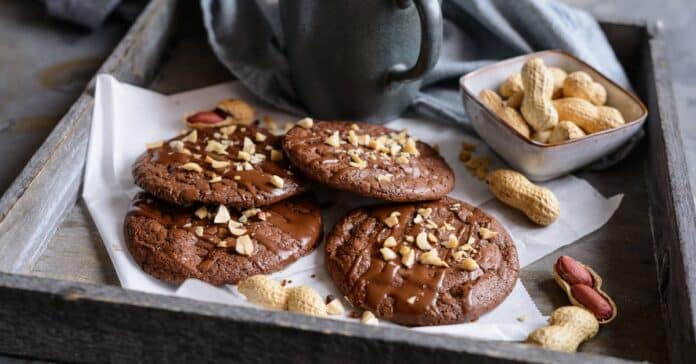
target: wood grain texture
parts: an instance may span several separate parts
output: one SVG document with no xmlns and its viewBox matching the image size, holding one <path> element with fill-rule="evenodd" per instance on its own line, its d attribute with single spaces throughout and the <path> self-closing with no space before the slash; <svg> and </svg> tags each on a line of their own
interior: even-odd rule
<svg viewBox="0 0 696 364">
<path fill-rule="evenodd" d="M 43 252 L 30 268 L 30 275 L 70 281 L 99 284 L 105 284 L 118 286 L 119 282 L 102 240 L 83 201 L 79 200 L 62 222 Z"/>
<path fill-rule="evenodd" d="M 650 225 L 662 227 L 655 239 L 657 245 L 665 235 L 675 242 L 666 242 L 665 256 L 680 254 L 678 224 L 664 224 L 667 217 L 653 211 L 651 221 L 646 212 L 649 202 L 643 181 L 654 176 L 644 162 L 648 155 L 654 158 L 652 139 L 663 136 L 659 133 L 652 136 L 650 149 L 646 144 L 628 160 L 610 172 L 582 174 L 605 194 L 626 193 L 627 199 L 606 227 L 526 268 L 522 274 L 523 281 L 544 313 L 565 303 L 560 290 L 550 281 L 550 264 L 559 253 L 570 253 L 592 266 L 605 277 L 607 289 L 620 304 L 620 318 L 582 349 L 599 355 L 565 355 L 528 348 L 518 344 L 490 342 L 419 334 L 403 330 L 378 328 L 291 315 L 132 292 L 113 287 L 72 282 L 90 280 L 77 270 L 60 268 L 60 264 L 88 264 L 88 271 L 95 271 L 110 263 L 99 253 L 93 227 L 79 209 L 73 212 L 42 255 L 32 265 L 34 274 L 62 278 L 59 282 L 42 278 L 0 274 L 0 347 L 0 351 L 51 359 L 77 361 L 150 361 L 155 359 L 182 362 L 196 359 L 202 362 L 228 359 L 250 361 L 374 361 L 398 362 L 470 360 L 476 362 L 619 362 L 612 355 L 637 360 L 665 361 L 667 342 L 694 324 L 687 314 L 687 323 L 672 323 L 669 332 L 664 331 L 657 303 L 662 291 L 663 302 L 683 298 L 673 265 L 664 263 L 655 270 Z M 173 92 L 221 81 L 227 78 L 208 50 L 198 57 L 190 55 L 202 51 L 200 33 L 189 32 L 199 26 L 187 21 L 174 29 L 174 2 L 154 0 L 102 70 L 111 70 L 125 80 L 166 92 Z M 651 78 L 650 46 L 644 28 L 629 24 L 605 24 L 604 28 L 632 73 L 646 77 L 633 80 L 642 97 L 663 104 L 664 93 L 659 95 L 653 81 L 660 79 L 669 84 L 664 75 Z M 671 182 L 649 189 L 653 195 L 670 195 Z M 676 340 L 672 351 L 694 341 L 688 337 Z M 70 248 L 89 254 L 87 259 L 75 261 L 79 254 L 70 257 Z M 191 77 L 187 70 L 195 67 L 202 77 Z M 163 32 L 143 26 L 148 22 L 159 25 Z M 659 124 L 662 118 L 652 114 L 650 125 Z M 673 311 L 664 303 L 666 315 L 691 311 Z M 175 43 L 166 43 L 169 33 L 176 34 Z M 187 9 L 181 14 L 197 19 Z M 27 198 L 21 193 L 18 202 Z"/>
<path fill-rule="evenodd" d="M 38 257 L 60 222 L 77 200 L 80 187 L 85 159 L 93 101 L 93 95 L 95 79 L 92 79 L 85 92 L 63 118 L 0 200 L 0 271 L 20 273 L 27 273 L 29 268 Z M 175 25 L 174 16 L 177 6 L 177 2 L 165 1 L 154 1 L 149 4 L 128 33 L 98 72 L 113 74 L 122 81 L 140 84 L 151 78 L 153 73 Z M 17 240 L 25 243 L 17 245 Z"/>
<path fill-rule="evenodd" d="M 50 135 L 42 147 L 32 158 L 27 166 L 0 201 L 0 267 L 0 271 L 26 273 L 30 265 L 40 254 L 45 244 L 69 209 L 74 206 L 82 180 L 93 100 L 89 95 L 82 95 Z"/>
<path fill-rule="evenodd" d="M 669 77 L 669 67 L 665 57 L 665 46 L 658 36 L 650 40 L 650 46 L 644 49 L 650 66 L 656 71 L 647 75 L 647 82 L 655 86 L 655 90 L 649 90 L 647 99 L 652 115 L 649 123 L 650 143 L 650 168 L 652 172 L 648 179 L 649 192 L 651 197 L 651 214 L 658 269 L 662 307 L 668 336 L 670 358 L 672 362 L 690 363 L 696 358 L 696 259 L 696 218 L 680 131 L 676 118 L 673 93 Z"/>
<path fill-rule="evenodd" d="M 256 363 L 279 362 L 310 362 L 353 363 L 375 362 L 400 364 L 434 362 L 518 363 L 525 362 L 550 363 L 626 363 L 619 359 L 586 354 L 566 354 L 546 351 L 521 344 L 505 343 L 456 338 L 443 335 L 435 336 L 396 328 L 374 327 L 357 323 L 323 319 L 276 311 L 261 311 L 250 308 L 200 302 L 182 298 L 152 295 L 108 286 L 100 286 L 0 273 L 0 297 L 4 303 L 0 308 L 0 350 L 16 355 L 31 355 L 38 358 L 78 362 L 137 362 L 200 363 L 232 361 Z"/>
</svg>

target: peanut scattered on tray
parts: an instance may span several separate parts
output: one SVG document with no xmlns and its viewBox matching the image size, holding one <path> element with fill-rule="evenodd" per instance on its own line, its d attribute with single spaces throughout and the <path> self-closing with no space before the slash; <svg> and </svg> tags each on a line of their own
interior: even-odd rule
<svg viewBox="0 0 696 364">
<path fill-rule="evenodd" d="M 533 58 L 525 63 L 521 71 L 508 77 L 499 89 L 500 94 L 488 89 L 482 90 L 479 95 L 480 100 L 495 114 L 524 137 L 543 144 L 556 144 L 583 137 L 587 135 L 622 126 L 625 121 L 620 111 L 613 107 L 606 106 L 607 90 L 584 71 L 578 71 L 568 74 L 560 68 L 546 66 L 541 58 Z"/>
</svg>

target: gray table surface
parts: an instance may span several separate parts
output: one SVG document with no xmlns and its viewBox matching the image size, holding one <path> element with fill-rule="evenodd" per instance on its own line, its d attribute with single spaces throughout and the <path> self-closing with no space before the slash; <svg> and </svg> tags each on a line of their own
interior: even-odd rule
<svg viewBox="0 0 696 364">
<path fill-rule="evenodd" d="M 34 1 L 14 2 L 0 1 L 0 193 L 5 190 L 55 124 L 78 96 L 84 85 L 128 28 L 128 22 L 115 18 L 110 19 L 104 27 L 95 33 L 47 18 L 39 5 Z M 564 0 L 587 9 L 600 16 L 643 18 L 653 21 L 662 19 L 668 39 L 678 111 L 689 165 L 696 159 L 696 127 L 689 122 L 688 113 L 696 110 L 696 74 L 688 73 L 696 61 L 696 44 L 689 38 L 696 28 L 696 7 L 691 0 L 616 0 L 609 2 L 602 0 Z M 94 275 L 106 275 L 98 281 L 115 281 L 112 268 L 86 263 L 86 270 L 77 274 L 94 279 Z M 47 257 L 54 260 L 69 259 L 69 255 L 92 256 L 106 253 L 96 247 L 77 247 L 75 251 L 61 250 L 61 256 Z M 68 217 L 65 223 L 81 227 L 86 216 L 83 205 L 78 205 L 76 211 Z M 0 363 L 24 363 L 25 359 L 0 357 Z M 696 164 L 690 171 L 692 185 L 696 180 Z M 77 249 L 97 249 L 87 252 Z M 37 262 L 38 267 L 48 266 Z M 159 86 L 166 92 L 166 85 Z"/>
</svg>

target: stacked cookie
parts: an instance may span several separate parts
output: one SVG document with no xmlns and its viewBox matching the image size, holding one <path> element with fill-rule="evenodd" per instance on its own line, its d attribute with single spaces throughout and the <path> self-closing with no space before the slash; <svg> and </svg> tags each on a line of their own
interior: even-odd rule
<svg viewBox="0 0 696 364">
<path fill-rule="evenodd" d="M 249 276 L 277 271 L 313 249 L 320 238 L 321 220 L 317 206 L 301 193 L 308 189 L 308 179 L 337 189 L 388 201 L 384 204 L 351 211 L 335 225 L 326 242 L 326 265 L 335 284 L 353 306 L 371 311 L 378 317 L 407 325 L 432 325 L 471 321 L 495 307 L 510 293 L 518 276 L 517 254 L 512 240 L 501 224 L 478 208 L 446 196 L 454 187 L 454 173 L 435 149 L 402 131 L 365 123 L 301 120 L 281 138 L 253 124 L 253 119 L 239 120 L 240 114 L 228 109 L 223 101 L 214 112 L 198 113 L 187 119 L 194 128 L 169 141 L 153 145 L 136 162 L 134 173 L 136 183 L 149 193 L 136 198 L 125 224 L 126 240 L 133 256 L 146 272 L 166 281 L 179 282 L 190 276 L 216 284 L 235 283 Z"/>
<path fill-rule="evenodd" d="M 519 266 L 515 245 L 501 224 L 478 208 L 446 196 L 454 187 L 454 173 L 438 152 L 428 145 L 408 135 L 406 131 L 396 131 L 385 127 L 361 123 L 320 121 L 296 126 L 288 132 L 283 141 L 283 148 L 291 163 L 309 178 L 337 189 L 389 201 L 382 205 L 360 208 L 350 212 L 336 224 L 326 241 L 326 264 L 333 281 L 353 306 L 371 311 L 378 317 L 402 324 L 413 326 L 448 324 L 475 320 L 498 305 L 511 291 L 517 279 Z"/>
<path fill-rule="evenodd" d="M 148 273 L 166 282 L 179 283 L 188 278 L 196 278 L 215 285 L 232 284 L 253 275 L 278 271 L 315 249 L 322 235 L 322 222 L 318 207 L 312 198 L 302 194 L 307 189 L 304 179 L 298 176 L 283 155 L 280 138 L 266 129 L 254 125 L 254 110 L 241 100 L 226 100 L 219 103 L 215 110 L 199 112 L 186 118 L 186 123 L 190 128 L 171 140 L 153 143 L 134 165 L 133 174 L 136 184 L 147 191 L 136 196 L 125 220 L 124 230 L 127 246 L 136 262 Z"/>
</svg>

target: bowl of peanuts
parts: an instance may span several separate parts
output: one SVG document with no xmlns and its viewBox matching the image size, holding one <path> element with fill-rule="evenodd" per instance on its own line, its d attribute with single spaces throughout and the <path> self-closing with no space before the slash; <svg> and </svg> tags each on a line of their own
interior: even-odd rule
<svg viewBox="0 0 696 364">
<path fill-rule="evenodd" d="M 614 152 L 624 144 L 639 130 L 646 119 L 648 111 L 644 104 L 631 92 L 615 83 L 595 69 L 577 58 L 563 51 L 549 50 L 525 55 L 495 63 L 464 75 L 460 80 L 460 89 L 464 106 L 475 130 L 490 147 L 514 168 L 518 170 L 534 181 L 545 181 L 570 173 Z"/>
</svg>

